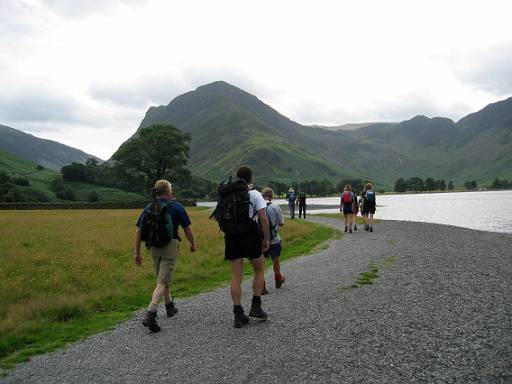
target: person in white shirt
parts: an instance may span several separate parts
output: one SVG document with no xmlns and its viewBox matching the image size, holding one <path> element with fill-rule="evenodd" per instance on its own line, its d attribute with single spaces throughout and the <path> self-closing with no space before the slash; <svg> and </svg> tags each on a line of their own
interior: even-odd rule
<svg viewBox="0 0 512 384">
<path fill-rule="evenodd" d="M 261 294 L 264 283 L 264 260 L 262 254 L 266 252 L 269 248 L 269 229 L 268 218 L 266 212 L 266 204 L 260 192 L 252 189 L 253 177 L 251 168 L 247 166 L 241 166 L 238 170 L 236 175 L 239 182 L 246 182 L 248 190 L 250 203 L 249 212 L 249 230 L 242 233 L 225 234 L 225 259 L 230 261 L 232 278 L 231 283 L 231 295 L 233 303 L 234 321 L 234 327 L 239 328 L 248 323 L 249 319 L 244 313 L 241 303 L 241 295 L 242 297 L 241 285 L 243 273 L 243 259 L 248 258 L 254 270 L 253 289 L 253 297 L 249 316 L 263 320 L 267 320 L 267 315 L 261 307 Z"/>
</svg>

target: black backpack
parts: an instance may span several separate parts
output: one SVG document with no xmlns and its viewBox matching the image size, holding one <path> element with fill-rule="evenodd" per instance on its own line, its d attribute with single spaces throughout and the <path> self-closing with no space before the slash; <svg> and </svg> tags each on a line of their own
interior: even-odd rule
<svg viewBox="0 0 512 384">
<path fill-rule="evenodd" d="M 254 208 L 250 200 L 248 183 L 242 179 L 237 180 L 224 182 L 219 185 L 218 190 L 218 201 L 215 209 L 210 218 L 215 218 L 219 225 L 221 231 L 228 235 L 235 235 L 247 233 L 258 233 L 258 225 L 253 219 L 255 216 Z"/>
<path fill-rule="evenodd" d="M 162 247 L 168 244 L 173 239 L 173 226 L 172 219 L 167 209 L 168 203 L 154 202 L 145 207 L 141 228 L 141 240 L 145 242 L 147 247 Z"/>
</svg>

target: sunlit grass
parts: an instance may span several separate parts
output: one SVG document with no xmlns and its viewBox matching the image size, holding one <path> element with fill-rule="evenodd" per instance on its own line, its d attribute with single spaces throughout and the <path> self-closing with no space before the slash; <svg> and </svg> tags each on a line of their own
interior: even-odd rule
<svg viewBox="0 0 512 384">
<path fill-rule="evenodd" d="M 134 229 L 139 210 L 81 210 L 77 211 L 0 211 L 0 350 L 0 368 L 7 368 L 36 354 L 52 350 L 70 342 L 112 326 L 147 304 L 155 281 L 149 255 L 145 250 L 142 268 L 136 268 L 132 260 Z M 181 243 L 181 251 L 173 279 L 174 297 L 184 297 L 215 288 L 228 282 L 230 278 L 229 267 L 223 259 L 223 237 L 216 224 L 209 219 L 209 210 L 189 209 L 198 246 L 197 253 L 191 253 L 186 240 Z M 333 229 L 290 219 L 280 233 L 283 239 L 283 260 L 307 253 L 316 246 L 333 236 Z M 251 274 L 247 264 L 245 274 Z"/>
</svg>

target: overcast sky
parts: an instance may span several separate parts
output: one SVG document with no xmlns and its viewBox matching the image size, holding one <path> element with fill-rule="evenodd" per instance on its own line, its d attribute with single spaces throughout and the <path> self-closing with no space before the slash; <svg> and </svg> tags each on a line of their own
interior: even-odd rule
<svg viewBox="0 0 512 384">
<path fill-rule="evenodd" d="M 350 122 L 401 121 L 419 114 L 449 117 L 456 120 L 491 103 L 512 96 L 512 1 L 381 1 L 292 1 L 98 0 L 0 0 L 0 123 L 76 147 L 103 158 L 108 158 L 137 128 L 148 106 L 166 104 L 180 94 L 212 81 L 224 80 L 254 94 L 286 116 L 303 124 L 337 125 Z"/>
</svg>

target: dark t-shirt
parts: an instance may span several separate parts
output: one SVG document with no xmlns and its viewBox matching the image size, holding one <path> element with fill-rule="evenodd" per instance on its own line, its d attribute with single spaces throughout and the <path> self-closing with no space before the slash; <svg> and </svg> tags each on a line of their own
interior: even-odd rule
<svg viewBox="0 0 512 384">
<path fill-rule="evenodd" d="M 161 202 L 168 202 L 167 210 L 172 219 L 173 227 L 173 238 L 181 240 L 178 234 L 178 226 L 180 225 L 184 228 L 188 228 L 191 224 L 191 222 L 186 211 L 183 206 L 179 203 L 175 201 L 169 201 L 164 199 L 160 199 Z M 148 207 L 145 207 L 138 219 L 136 225 L 140 229 L 142 224 L 142 219 L 144 215 L 147 211 Z"/>
<path fill-rule="evenodd" d="M 307 204 L 306 203 L 306 194 L 304 193 L 300 193 L 298 198 L 300 206 L 301 205 Z"/>
</svg>

